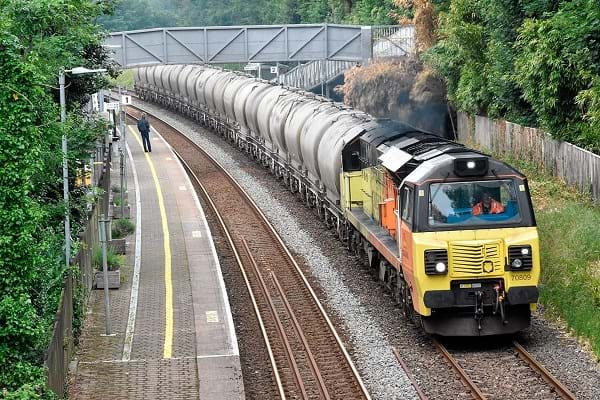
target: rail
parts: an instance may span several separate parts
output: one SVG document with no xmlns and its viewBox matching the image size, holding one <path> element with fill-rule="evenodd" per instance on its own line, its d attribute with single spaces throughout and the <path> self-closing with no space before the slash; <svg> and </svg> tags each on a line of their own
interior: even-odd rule
<svg viewBox="0 0 600 400">
<path fill-rule="evenodd" d="M 475 383 L 471 380 L 469 376 L 466 372 L 458 363 L 446 349 L 443 345 L 436 340 L 432 339 L 434 346 L 443 356 L 457 373 L 465 386 L 470 392 L 474 399 L 478 400 L 482 400 L 487 399 L 483 393 Z"/>
<path fill-rule="evenodd" d="M 522 345 L 515 341 L 512 342 L 514 348 L 517 352 L 519 356 L 541 376 L 563 399 L 568 400 L 574 400 L 576 399 L 575 395 L 571 392 L 555 377 L 542 365 L 528 352 L 525 349 Z"/>
<path fill-rule="evenodd" d="M 551 391 L 555 393 L 562 399 L 567 400 L 576 400 L 575 395 L 571 392 L 555 377 L 541 364 L 520 344 L 513 339 L 511 349 L 515 351 L 521 360 L 525 362 L 529 368 L 551 387 Z M 435 339 L 432 339 L 434 346 L 443 356 L 457 373 L 463 383 L 474 399 L 486 399 L 487 397 L 479 387 L 463 368 L 459 364 L 459 363 L 442 344 Z M 471 367 L 470 371 L 475 370 Z"/>
<path fill-rule="evenodd" d="M 419 399 L 422 400 L 428 400 L 428 398 L 423 391 L 409 368 L 401 356 L 397 348 L 393 348 L 393 353 L 403 369 L 416 392 Z"/>
</svg>

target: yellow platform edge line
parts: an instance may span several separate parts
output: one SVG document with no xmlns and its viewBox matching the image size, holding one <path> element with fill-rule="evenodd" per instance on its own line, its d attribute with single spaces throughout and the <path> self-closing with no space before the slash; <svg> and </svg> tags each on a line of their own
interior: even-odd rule
<svg viewBox="0 0 600 400">
<path fill-rule="evenodd" d="M 146 159 L 151 171 L 157 194 L 163 232 L 164 251 L 165 259 L 164 263 L 165 297 L 165 334 L 163 350 L 163 358 L 168 359 L 172 357 L 173 329 L 173 296 L 171 266 L 171 255 L 170 236 L 168 228 L 167 218 L 162 191 L 154 165 L 148 153 L 144 153 Z M 140 137 L 131 126 L 127 126 L 138 143 L 143 149 L 143 145 Z"/>
</svg>

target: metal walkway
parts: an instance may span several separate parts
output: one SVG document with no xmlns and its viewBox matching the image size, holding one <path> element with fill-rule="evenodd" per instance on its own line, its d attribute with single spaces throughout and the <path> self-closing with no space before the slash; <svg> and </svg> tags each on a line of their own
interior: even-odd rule
<svg viewBox="0 0 600 400">
<path fill-rule="evenodd" d="M 303 62 L 317 60 L 333 60 L 359 62 L 364 63 L 373 57 L 374 44 L 382 33 L 390 36 L 392 32 L 399 32 L 407 27 L 395 26 L 380 27 L 324 24 L 308 24 L 304 25 L 283 25 L 161 28 L 111 33 L 103 45 L 113 50 L 113 60 L 124 68 L 157 64 L 177 64 L 210 63 L 215 64 L 257 62 Z M 393 37 L 388 43 L 394 43 Z"/>
<path fill-rule="evenodd" d="M 129 67 L 156 64 L 216 63 L 273 62 L 305 61 L 323 59 L 358 61 L 371 58 L 371 27 L 322 24 L 310 25 L 284 25 L 176 28 L 162 28 L 112 33 L 105 42 L 106 46 L 114 49 L 114 60 L 123 67 Z"/>
</svg>

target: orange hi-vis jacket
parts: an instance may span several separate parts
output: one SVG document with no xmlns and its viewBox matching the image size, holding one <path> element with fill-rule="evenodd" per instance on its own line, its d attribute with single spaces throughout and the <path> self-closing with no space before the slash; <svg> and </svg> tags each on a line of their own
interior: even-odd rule
<svg viewBox="0 0 600 400">
<path fill-rule="evenodd" d="M 504 209 L 503 205 L 499 202 L 493 199 L 490 200 L 489 214 L 496 214 L 503 213 Z M 476 216 L 479 215 L 483 214 L 483 201 L 481 201 L 473 206 L 472 210 L 472 214 Z"/>
</svg>

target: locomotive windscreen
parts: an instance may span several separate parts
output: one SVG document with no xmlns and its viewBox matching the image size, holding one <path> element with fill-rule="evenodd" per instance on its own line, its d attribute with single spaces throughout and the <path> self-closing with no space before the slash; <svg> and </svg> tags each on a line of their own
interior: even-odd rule
<svg viewBox="0 0 600 400">
<path fill-rule="evenodd" d="M 518 223 L 522 220 L 519 208 L 519 202 L 513 180 L 495 180 L 493 181 L 477 181 L 446 183 L 434 183 L 430 185 L 429 200 L 429 215 L 428 222 L 430 226 L 435 227 L 452 225 L 453 226 L 463 226 L 467 228 L 480 225 L 501 225 Z"/>
</svg>

